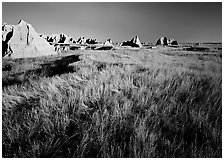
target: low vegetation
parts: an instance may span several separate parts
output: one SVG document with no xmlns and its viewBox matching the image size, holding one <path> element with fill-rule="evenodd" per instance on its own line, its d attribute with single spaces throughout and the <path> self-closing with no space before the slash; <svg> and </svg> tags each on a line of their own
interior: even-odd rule
<svg viewBox="0 0 224 160">
<path fill-rule="evenodd" d="M 84 157 L 101 157 L 105 158 L 126 157 L 138 158 L 143 157 L 155 157 L 159 158 L 166 157 L 222 157 L 222 78 L 220 73 L 213 73 L 185 67 L 166 65 L 151 65 L 112 63 L 96 61 L 86 58 L 86 59 L 73 63 L 69 66 L 70 72 L 55 74 L 51 74 L 44 69 L 39 72 L 31 72 L 34 74 L 27 74 L 26 80 L 19 83 L 7 84 L 3 87 L 2 96 L 2 151 L 3 157 L 75 157 L 79 158 Z M 149 63 L 156 63 L 152 61 Z"/>
</svg>

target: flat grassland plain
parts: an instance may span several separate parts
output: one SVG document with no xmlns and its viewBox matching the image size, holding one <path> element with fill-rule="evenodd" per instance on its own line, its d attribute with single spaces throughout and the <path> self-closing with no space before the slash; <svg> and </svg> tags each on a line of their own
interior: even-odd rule
<svg viewBox="0 0 224 160">
<path fill-rule="evenodd" d="M 222 61 L 222 51 L 221 44 L 204 44 L 208 48 L 192 47 L 165 47 L 134 49 L 116 46 L 114 50 L 107 51 L 85 50 L 70 51 L 58 56 L 23 59 L 3 59 L 2 96 L 2 151 L 3 157 L 100 157 L 108 158 L 123 157 L 198 157 L 222 157 Z"/>
</svg>

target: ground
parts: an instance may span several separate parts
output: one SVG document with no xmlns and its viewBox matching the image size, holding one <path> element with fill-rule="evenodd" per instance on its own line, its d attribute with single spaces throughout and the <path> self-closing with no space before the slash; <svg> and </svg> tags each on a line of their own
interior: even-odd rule
<svg viewBox="0 0 224 160">
<path fill-rule="evenodd" d="M 2 123 L 3 127 L 2 134 L 3 157 L 102 157 L 107 158 L 120 157 L 155 157 L 159 158 L 166 157 L 222 157 L 222 135 L 221 130 L 222 114 L 222 93 L 221 89 L 222 73 L 222 55 L 221 44 L 205 44 L 201 47 L 195 46 L 186 48 L 187 44 L 176 47 L 167 47 L 157 46 L 157 48 L 145 47 L 141 49 L 117 46 L 112 50 L 79 50 L 71 51 L 54 56 L 24 59 L 3 59 L 2 94 Z"/>
</svg>

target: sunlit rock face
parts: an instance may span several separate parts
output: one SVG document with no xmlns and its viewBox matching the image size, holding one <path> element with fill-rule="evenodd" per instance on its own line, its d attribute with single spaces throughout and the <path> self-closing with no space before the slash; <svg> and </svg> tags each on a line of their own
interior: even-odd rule
<svg viewBox="0 0 224 160">
<path fill-rule="evenodd" d="M 156 45 L 178 45 L 178 42 L 174 39 L 165 37 L 161 37 L 158 41 L 157 39 Z"/>
<path fill-rule="evenodd" d="M 3 57 L 20 58 L 34 57 L 51 55 L 56 54 L 58 53 L 54 52 L 54 47 L 49 44 L 45 39 L 39 36 L 31 25 L 23 20 L 20 20 L 18 24 L 16 25 L 12 25 L 11 27 L 7 26 L 9 27 L 4 26 L 2 29 L 4 29 L 3 37 Z M 6 30 L 10 31 L 6 35 Z"/>
<path fill-rule="evenodd" d="M 107 39 L 104 43 L 105 46 L 113 46 L 113 43 L 111 39 Z"/>
<path fill-rule="evenodd" d="M 142 46 L 142 44 L 138 36 L 137 36 L 133 38 L 129 41 L 125 41 L 120 45 L 122 46 L 126 46 L 137 47 L 141 48 Z"/>
</svg>

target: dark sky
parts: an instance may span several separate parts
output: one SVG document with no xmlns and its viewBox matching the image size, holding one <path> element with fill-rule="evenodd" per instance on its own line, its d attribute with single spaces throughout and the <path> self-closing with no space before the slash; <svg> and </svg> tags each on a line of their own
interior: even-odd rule
<svg viewBox="0 0 224 160">
<path fill-rule="evenodd" d="M 81 36 L 85 36 L 87 38 L 95 38 L 100 41 L 104 41 L 109 38 L 116 42 L 120 42 L 131 39 L 133 36 L 138 35 L 141 41 L 155 43 L 160 36 L 165 36 L 173 38 L 180 42 L 222 42 L 222 6 L 221 2 L 211 3 L 213 2 L 190 2 L 186 3 L 168 2 L 122 2 L 113 2 L 95 3 L 87 2 L 83 3 L 73 2 L 56 2 L 58 3 L 51 2 L 47 3 L 43 2 L 39 3 L 29 2 L 2 2 L 2 19 L 3 23 L 13 24 L 17 24 L 20 19 L 23 19 L 32 25 L 38 33 L 48 34 L 55 33 L 64 33 L 74 37 L 76 39 Z"/>
</svg>

